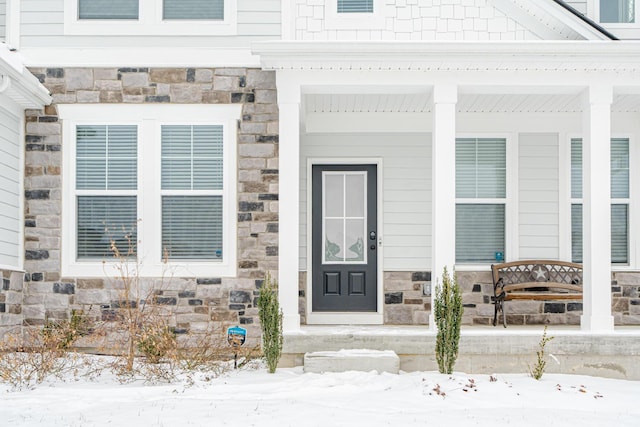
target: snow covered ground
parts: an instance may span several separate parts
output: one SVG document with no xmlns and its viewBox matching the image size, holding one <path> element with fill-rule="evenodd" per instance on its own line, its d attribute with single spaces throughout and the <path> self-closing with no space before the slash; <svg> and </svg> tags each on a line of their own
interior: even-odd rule
<svg viewBox="0 0 640 427">
<path fill-rule="evenodd" d="M 0 384 L 0 425 L 5 426 L 256 426 L 266 427 L 303 426 L 543 426 L 619 427 L 640 425 L 640 382 L 607 379 L 583 376 L 547 374 L 539 382 L 524 374 L 468 375 L 460 372 L 451 376 L 430 372 L 403 373 L 399 375 L 356 372 L 316 374 L 304 373 L 301 368 L 280 369 L 272 376 L 262 367 L 228 372 L 213 379 L 204 374 L 197 374 L 192 379 L 171 384 L 147 385 L 141 382 L 121 384 L 108 372 L 93 381 L 71 377 L 41 384 L 30 390 L 12 391 L 9 386 Z"/>
</svg>

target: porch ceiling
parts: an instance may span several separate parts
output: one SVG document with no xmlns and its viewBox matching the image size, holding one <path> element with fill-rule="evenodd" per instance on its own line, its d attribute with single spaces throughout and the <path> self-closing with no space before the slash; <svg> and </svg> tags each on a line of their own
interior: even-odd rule
<svg viewBox="0 0 640 427">
<path fill-rule="evenodd" d="M 429 95 L 422 94 L 355 94 L 311 94 L 305 95 L 305 113 L 426 113 L 431 112 L 432 103 Z M 576 113 L 582 111 L 581 94 L 460 94 L 457 106 L 458 113 Z M 640 113 L 640 94 L 615 94 L 611 112 L 618 113 Z"/>
</svg>

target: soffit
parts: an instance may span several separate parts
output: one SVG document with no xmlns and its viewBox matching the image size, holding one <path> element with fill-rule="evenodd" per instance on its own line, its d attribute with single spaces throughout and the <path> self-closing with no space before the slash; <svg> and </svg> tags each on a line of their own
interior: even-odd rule
<svg viewBox="0 0 640 427">
<path fill-rule="evenodd" d="M 432 102 L 430 96 L 423 94 L 310 94 L 304 96 L 305 113 L 431 113 Z M 582 102 L 580 94 L 564 94 L 558 95 L 536 94 L 460 94 L 457 103 L 457 111 L 461 113 L 578 113 L 582 111 Z M 640 113 L 640 94 L 615 94 L 612 106 L 612 113 Z"/>
</svg>

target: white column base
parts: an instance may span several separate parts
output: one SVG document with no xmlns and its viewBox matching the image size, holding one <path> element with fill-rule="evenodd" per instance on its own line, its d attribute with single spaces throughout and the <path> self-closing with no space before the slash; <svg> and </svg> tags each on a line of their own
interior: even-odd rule
<svg viewBox="0 0 640 427">
<path fill-rule="evenodd" d="M 581 315 L 581 330 L 588 332 L 612 332 L 614 329 L 614 320 L 613 316 L 601 315 L 603 316 L 595 316 Z"/>
<path fill-rule="evenodd" d="M 283 314 L 283 333 L 291 332 L 295 332 L 300 330 L 300 317 L 297 313 L 296 315 L 290 314 Z"/>
<path fill-rule="evenodd" d="M 433 332 L 437 332 L 437 329 L 435 321 L 435 317 L 433 313 L 433 303 L 432 305 L 432 311 L 430 315 L 429 316 L 429 330 Z"/>
</svg>

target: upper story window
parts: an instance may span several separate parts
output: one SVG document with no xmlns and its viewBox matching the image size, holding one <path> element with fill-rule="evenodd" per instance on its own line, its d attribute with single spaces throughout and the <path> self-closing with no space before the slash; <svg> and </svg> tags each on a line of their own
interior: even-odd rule
<svg viewBox="0 0 640 427">
<path fill-rule="evenodd" d="M 331 30 L 360 30 L 364 29 L 368 30 L 381 29 L 385 28 L 386 22 L 384 11 L 384 0 L 326 0 L 324 12 L 325 28 Z"/>
<path fill-rule="evenodd" d="M 73 35 L 195 35 L 236 35 L 237 8 L 235 0 L 65 0 L 65 33 Z"/>
<path fill-rule="evenodd" d="M 599 13 L 601 23 L 613 23 L 628 24 L 636 22 L 635 16 L 636 12 L 635 4 L 635 0 L 600 0 Z"/>
<path fill-rule="evenodd" d="M 338 0 L 337 5 L 337 9 L 338 13 L 373 13 L 374 9 L 373 0 Z"/>
</svg>

